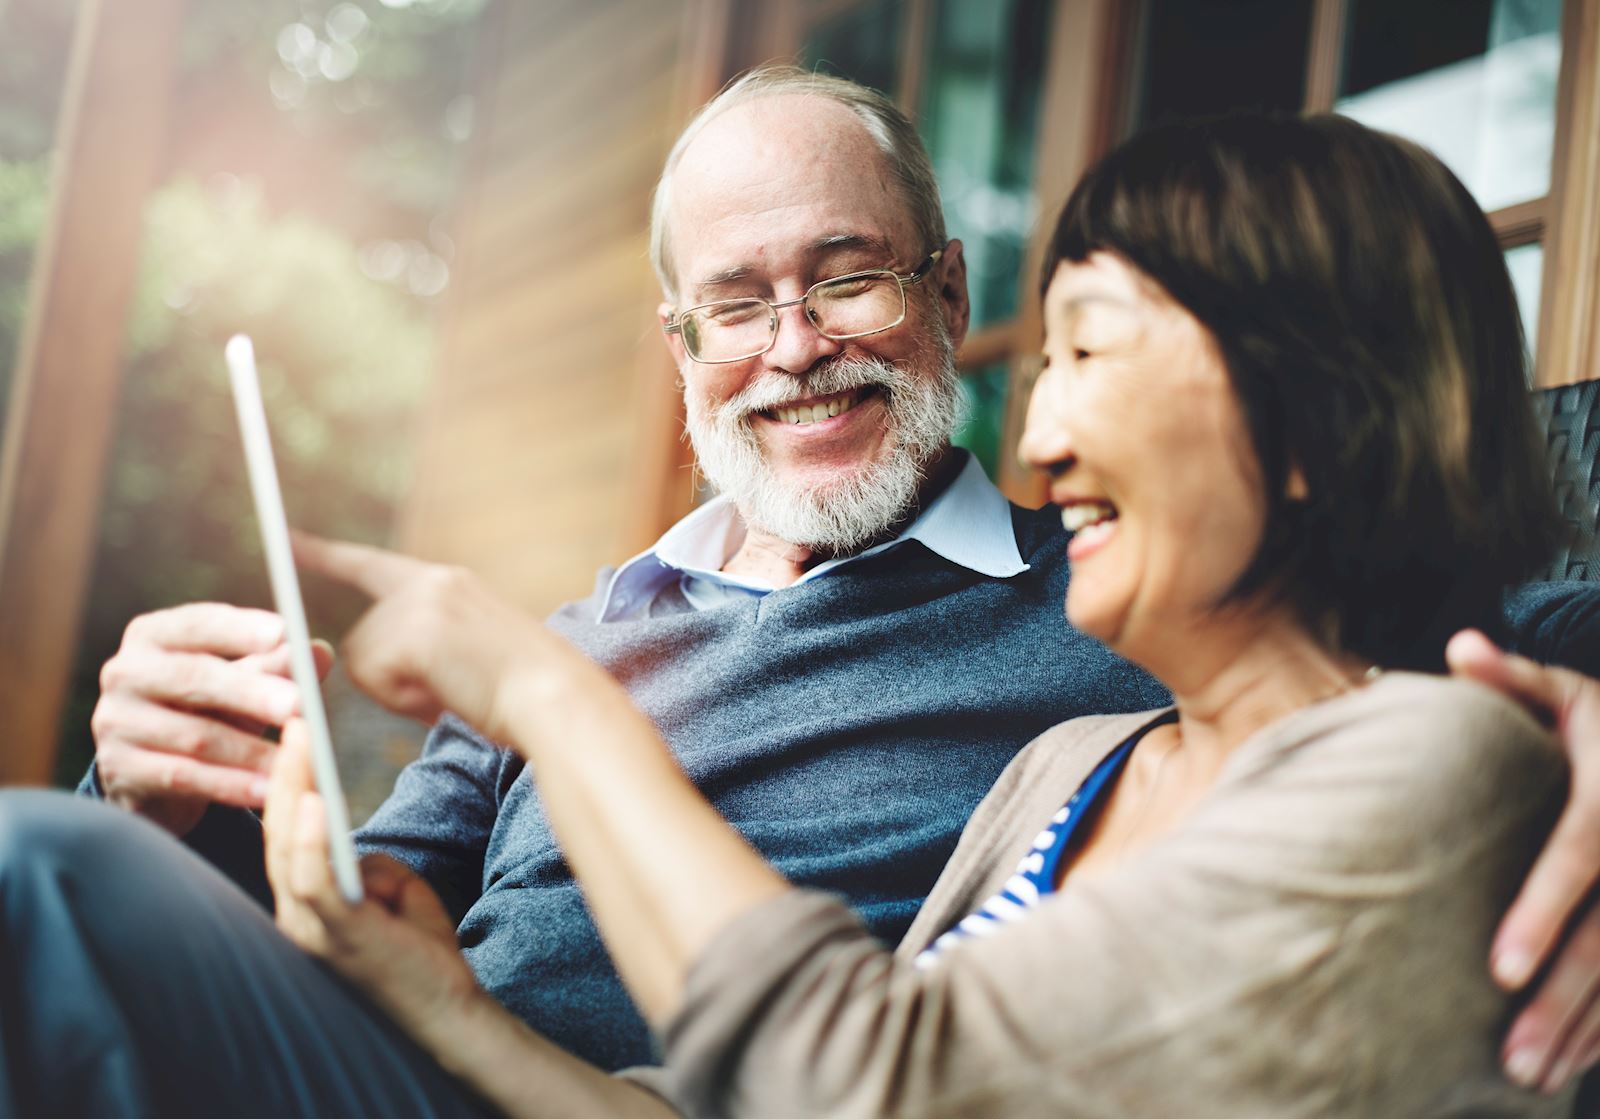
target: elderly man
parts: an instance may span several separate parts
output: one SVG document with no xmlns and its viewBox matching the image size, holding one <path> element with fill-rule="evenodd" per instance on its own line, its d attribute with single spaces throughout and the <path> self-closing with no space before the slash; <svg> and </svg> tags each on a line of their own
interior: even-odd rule
<svg viewBox="0 0 1600 1119">
<path fill-rule="evenodd" d="M 1079 714 L 1147 708 L 1164 698 L 1151 682 L 1088 639 L 1065 633 L 1060 611 L 1067 574 L 1059 521 L 1008 505 L 970 458 L 949 445 L 956 403 L 953 355 L 968 327 L 962 244 L 946 238 L 929 161 L 909 122 L 889 102 L 849 82 L 774 69 L 745 78 L 700 112 L 669 155 L 653 211 L 654 253 L 666 297 L 660 316 L 684 380 L 690 431 L 703 470 L 721 493 L 549 623 L 618 677 L 723 813 L 790 879 L 845 895 L 883 939 L 898 938 L 950 852 L 963 821 L 1010 757 L 1043 728 Z M 188 1105 L 254 1114 L 451 1114 L 477 1106 L 377 1012 L 282 940 L 240 890 L 154 830 L 98 808 L 33 798 L 9 801 L 1 877 L 14 951 L 0 1022 L 17 1099 L 45 1110 L 153 1111 Z M 439 892 L 478 981 L 511 1011 L 574 1052 L 608 1069 L 650 1061 L 650 1038 L 613 972 L 520 761 L 447 715 L 357 841 L 408 864 Z M 139 618 L 105 671 L 96 722 L 97 763 L 82 790 L 152 820 L 266 903 L 258 806 L 274 747 L 253 730 L 283 723 L 296 705 L 274 617 L 205 604 Z M 307 566 L 338 570 L 351 556 L 346 547 L 311 544 L 301 554 Z"/>
</svg>

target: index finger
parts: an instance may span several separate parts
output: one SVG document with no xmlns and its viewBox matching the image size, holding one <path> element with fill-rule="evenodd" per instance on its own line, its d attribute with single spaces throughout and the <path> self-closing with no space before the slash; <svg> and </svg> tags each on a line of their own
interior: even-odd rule
<svg viewBox="0 0 1600 1119">
<path fill-rule="evenodd" d="M 427 565 L 416 559 L 367 545 L 331 540 L 291 529 L 291 543 L 297 565 L 356 588 L 375 599 L 385 597 L 416 577 Z"/>
</svg>

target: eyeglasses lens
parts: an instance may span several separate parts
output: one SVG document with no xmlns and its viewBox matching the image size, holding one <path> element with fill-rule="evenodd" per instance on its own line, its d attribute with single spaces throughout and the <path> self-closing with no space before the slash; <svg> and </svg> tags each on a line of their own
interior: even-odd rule
<svg viewBox="0 0 1600 1119">
<path fill-rule="evenodd" d="M 823 335 L 840 338 L 869 334 L 895 326 L 904 318 L 905 304 L 902 285 L 892 272 L 844 278 L 817 284 L 808 295 L 805 307 L 816 329 Z M 738 360 L 766 352 L 776 335 L 779 319 L 769 303 L 756 299 L 729 301 L 691 310 L 682 316 L 681 333 L 688 352 L 696 360 L 713 362 Z"/>
<path fill-rule="evenodd" d="M 819 285 L 812 292 L 808 304 L 814 315 L 813 321 L 822 333 L 838 337 L 861 335 L 885 329 L 898 323 L 904 314 L 903 289 L 894 274 L 884 273 L 861 277 L 847 278 Z"/>
</svg>

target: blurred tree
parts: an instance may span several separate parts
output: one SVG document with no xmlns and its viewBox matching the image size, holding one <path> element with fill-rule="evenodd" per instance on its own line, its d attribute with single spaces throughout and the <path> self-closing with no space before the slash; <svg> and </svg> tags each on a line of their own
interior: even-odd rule
<svg viewBox="0 0 1600 1119">
<path fill-rule="evenodd" d="M 59 778 L 73 781 L 93 751 L 86 720 L 96 698 L 98 665 L 114 651 L 124 625 L 133 614 L 184 601 L 215 600 L 269 607 L 270 601 L 231 400 L 219 357 L 225 339 L 238 330 L 253 334 L 260 359 L 262 384 L 290 520 L 306 529 L 372 541 L 386 540 L 395 504 L 409 478 L 411 419 L 431 361 L 431 328 L 412 298 L 362 275 L 348 239 L 301 217 L 271 217 L 247 186 L 180 182 L 161 190 L 148 207 L 146 245 L 128 333 L 124 397 L 108 480 L 93 582 L 61 745 Z M 325 586 L 307 585 L 308 611 L 323 632 L 338 633 L 361 604 Z"/>
<path fill-rule="evenodd" d="M 207 0 L 191 5 L 170 151 L 171 179 L 149 202 L 137 293 L 126 329 L 126 368 L 93 579 L 56 769 L 59 781 L 75 782 L 93 749 L 87 726 L 99 670 L 132 614 L 182 601 L 211 598 L 265 606 L 269 598 L 220 352 L 226 337 L 241 329 L 254 335 L 290 520 L 311 530 L 383 542 L 410 473 L 412 417 L 431 363 L 432 305 L 448 284 L 452 250 L 445 222 L 461 144 L 472 131 L 471 69 L 482 0 Z M 0 0 L 0 424 L 15 358 L 33 254 L 47 207 L 49 163 L 76 6 L 59 0 Z M 360 605 L 323 587 L 306 587 L 314 627 L 333 633 Z"/>
<path fill-rule="evenodd" d="M 9 388 L 25 306 L 25 296 L 34 247 L 43 225 L 46 202 L 48 166 L 44 156 L 12 163 L 0 158 L 0 433 L 4 430 Z"/>
</svg>

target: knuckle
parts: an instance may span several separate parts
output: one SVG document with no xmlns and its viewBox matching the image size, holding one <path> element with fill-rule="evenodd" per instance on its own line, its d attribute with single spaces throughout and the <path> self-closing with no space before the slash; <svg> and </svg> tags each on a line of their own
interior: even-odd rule
<svg viewBox="0 0 1600 1119">
<path fill-rule="evenodd" d="M 437 565 L 429 569 L 424 577 L 426 587 L 437 597 L 446 597 L 458 591 L 465 581 L 465 572 L 461 567 L 453 565 Z"/>
<path fill-rule="evenodd" d="M 201 661 L 187 658 L 174 658 L 164 668 L 166 688 L 176 701 L 187 706 L 196 706 L 205 702 L 208 694 L 205 685 L 205 675 Z"/>
<path fill-rule="evenodd" d="M 149 640 L 158 623 L 154 614 L 143 614 L 132 619 L 124 630 L 123 641 L 123 647 L 134 644 L 142 644 Z"/>
<path fill-rule="evenodd" d="M 181 764 L 169 763 L 161 767 L 157 775 L 157 782 L 161 790 L 170 793 L 188 793 L 190 781 L 185 769 Z"/>
<path fill-rule="evenodd" d="M 108 793 L 125 785 L 127 780 L 123 755 L 124 751 L 120 744 L 113 741 L 97 742 L 95 762 L 101 784 Z"/>
<path fill-rule="evenodd" d="M 125 652 L 119 652 L 103 664 L 99 676 L 100 689 L 102 693 L 113 693 L 123 690 L 129 680 L 129 659 Z"/>
<path fill-rule="evenodd" d="M 120 723 L 115 714 L 115 703 L 103 696 L 97 702 L 90 716 L 90 731 L 98 747 L 103 746 L 117 735 Z"/>
<path fill-rule="evenodd" d="M 166 744 L 172 752 L 192 758 L 202 757 L 207 754 L 210 743 L 210 737 L 204 724 L 185 722 L 173 728 L 167 737 Z"/>
</svg>

